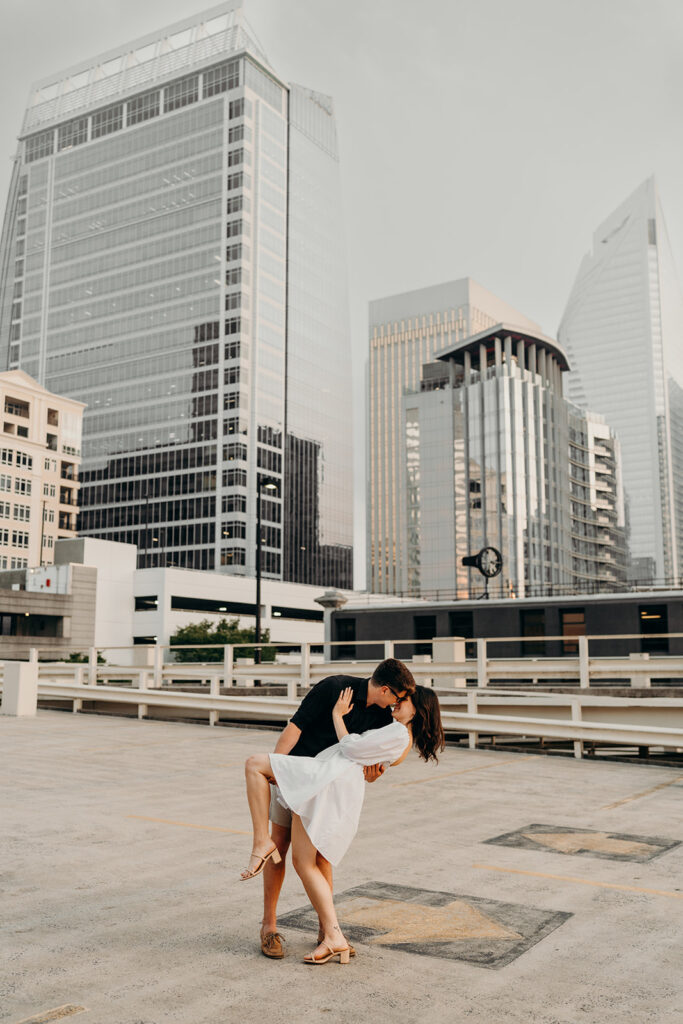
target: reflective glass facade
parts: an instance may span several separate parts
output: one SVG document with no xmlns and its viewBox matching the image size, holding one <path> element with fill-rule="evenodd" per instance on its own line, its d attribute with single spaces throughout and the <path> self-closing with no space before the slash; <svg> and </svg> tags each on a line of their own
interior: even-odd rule
<svg viewBox="0 0 683 1024">
<path fill-rule="evenodd" d="M 583 259 L 559 329 L 559 339 L 567 351 L 573 368 L 568 380 L 568 394 L 577 404 L 599 410 L 616 433 L 621 444 L 629 540 L 632 557 L 629 575 L 637 579 L 673 579 L 683 574 L 683 306 L 655 181 L 648 179 L 595 232 L 592 252 Z"/>
<path fill-rule="evenodd" d="M 346 461 L 337 457 L 339 426 L 350 417 L 350 380 L 338 367 L 349 355 L 336 150 L 326 144 L 335 131 L 330 99 L 319 96 L 316 109 L 326 106 L 322 128 L 305 111 L 314 94 L 286 87 L 245 32 L 239 5 L 229 3 L 69 73 L 62 81 L 35 89 L 25 120 L 3 231 L 0 339 L 8 368 L 20 367 L 53 390 L 84 401 L 81 533 L 137 543 L 141 566 L 167 564 L 253 575 L 255 570 L 257 486 L 263 487 L 262 572 L 266 576 L 332 585 L 350 585 L 351 498 Z M 301 520 L 289 514 L 300 507 L 308 513 L 307 544 L 317 553 L 314 565 L 291 557 Z M 290 125 L 290 103 L 298 121 Z M 329 248 L 336 257 L 320 261 Z"/>
<path fill-rule="evenodd" d="M 404 392 L 419 390 L 423 364 L 433 361 L 441 351 L 489 326 L 505 321 L 533 330 L 539 328 L 533 322 L 469 278 L 373 301 L 370 305 L 370 348 L 368 378 L 368 431 L 367 578 L 369 591 L 385 593 L 405 592 L 412 588 L 414 573 L 409 576 L 410 557 L 405 547 L 406 531 L 415 525 L 403 499 L 410 482 L 406 479 L 403 455 L 403 441 L 406 430 L 402 400 Z"/>
<path fill-rule="evenodd" d="M 618 448 L 603 421 L 582 412 L 562 397 L 561 373 L 567 366 L 563 353 L 552 341 L 502 326 L 465 341 L 423 368 L 420 389 L 403 396 L 406 530 L 400 548 L 405 551 L 407 594 L 432 598 L 473 598 L 483 593 L 484 581 L 478 570 L 462 566 L 462 558 L 491 545 L 503 554 L 503 573 L 490 584 L 496 595 L 514 597 L 595 589 L 625 580 L 625 550 L 623 505 L 618 468 Z"/>
</svg>

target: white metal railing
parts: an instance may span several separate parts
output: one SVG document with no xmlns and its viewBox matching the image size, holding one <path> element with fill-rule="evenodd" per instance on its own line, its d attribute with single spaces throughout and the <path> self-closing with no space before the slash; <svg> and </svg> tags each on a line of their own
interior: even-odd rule
<svg viewBox="0 0 683 1024">
<path fill-rule="evenodd" d="M 591 658 L 589 642 L 610 637 L 577 637 L 578 656 L 547 658 L 490 658 L 491 644 L 563 640 L 568 638 L 536 637 L 467 641 L 476 644 L 476 658 L 466 658 L 464 638 L 435 638 L 431 656 L 415 656 L 407 662 L 417 681 L 440 690 L 444 723 L 448 731 L 466 733 L 473 747 L 481 736 L 511 735 L 571 741 L 577 757 L 582 755 L 584 742 L 683 749 L 683 698 L 617 697 L 584 692 L 600 680 L 624 679 L 630 686 L 649 686 L 653 677 L 683 681 L 683 656 L 637 654 L 626 657 Z M 164 708 L 217 723 L 219 719 L 285 722 L 298 705 L 300 691 L 331 674 L 371 675 L 378 660 L 330 660 L 333 649 L 363 647 L 361 642 L 336 643 L 264 644 L 259 646 L 276 650 L 276 661 L 259 663 L 238 657 L 241 649 L 255 645 L 195 645 L 194 650 L 219 652 L 219 662 L 172 662 L 174 649 L 162 644 L 147 648 L 107 648 L 105 653 L 122 661 L 135 657 L 138 664 L 98 664 L 98 656 L 104 649 L 88 648 L 85 663 L 41 662 L 39 649 L 32 649 L 30 660 L 37 664 L 39 700 L 69 702 L 75 712 L 85 704 L 137 705 L 138 718 L 146 717 L 152 708 Z M 574 692 L 560 694 L 528 689 L 529 681 L 557 680 L 577 683 Z M 392 656 L 397 645 L 416 641 L 366 643 L 386 657 Z M 498 689 L 490 685 L 496 680 L 525 681 L 527 688 Z M 190 683 L 202 684 L 201 693 L 182 689 Z M 264 684 L 279 684 L 280 692 L 273 694 Z M 636 639 L 615 635 L 614 640 Z M 249 687 L 247 694 L 234 691 Z"/>
</svg>

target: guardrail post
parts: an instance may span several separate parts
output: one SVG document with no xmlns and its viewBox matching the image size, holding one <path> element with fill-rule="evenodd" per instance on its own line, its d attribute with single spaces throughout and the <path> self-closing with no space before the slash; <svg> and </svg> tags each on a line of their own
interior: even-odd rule
<svg viewBox="0 0 683 1024">
<path fill-rule="evenodd" d="M 582 722 L 582 707 L 579 699 L 573 699 L 571 702 L 571 718 L 573 722 Z M 581 759 L 583 755 L 583 741 L 579 740 L 574 740 L 573 745 L 575 758 Z"/>
<path fill-rule="evenodd" d="M 473 691 L 467 693 L 467 706 L 468 714 L 473 715 L 478 714 L 477 697 L 477 691 Z M 468 745 L 470 749 L 475 749 L 478 741 L 479 732 L 468 732 Z"/>
<path fill-rule="evenodd" d="M 93 686 L 97 686 L 97 650 L 94 646 L 89 648 L 88 663 L 88 685 Z"/>
<path fill-rule="evenodd" d="M 233 664 L 234 654 L 232 645 L 224 645 L 223 674 L 223 685 L 226 689 L 233 685 Z"/>
<path fill-rule="evenodd" d="M 488 685 L 487 658 L 487 640 L 480 638 L 476 641 L 477 647 L 477 686 L 484 688 Z"/>
<path fill-rule="evenodd" d="M 154 648 L 153 675 L 152 686 L 159 689 L 162 688 L 163 658 L 163 645 L 157 644 Z"/>
<path fill-rule="evenodd" d="M 305 642 L 301 644 L 301 686 L 306 690 L 310 685 L 310 670 L 311 654 L 310 643 Z M 288 699 L 296 699 L 297 695 L 296 684 L 296 679 L 288 681 Z"/>
<path fill-rule="evenodd" d="M 584 635 L 578 637 L 579 666 L 580 688 L 586 688 L 590 687 L 590 675 L 589 654 L 588 637 Z"/>
<path fill-rule="evenodd" d="M 3 671 L 3 690 L 0 714 L 17 717 L 22 716 L 31 717 L 36 716 L 38 691 L 38 668 L 37 663 L 12 661 L 5 661 Z"/>
<path fill-rule="evenodd" d="M 384 641 L 384 659 L 394 658 L 394 641 Z"/>
<path fill-rule="evenodd" d="M 630 677 L 630 687 L 640 687 L 651 688 L 651 677 L 639 673 Z M 638 652 L 629 654 L 629 660 L 637 662 L 644 661 L 649 661 L 650 656 L 648 652 Z"/>
</svg>

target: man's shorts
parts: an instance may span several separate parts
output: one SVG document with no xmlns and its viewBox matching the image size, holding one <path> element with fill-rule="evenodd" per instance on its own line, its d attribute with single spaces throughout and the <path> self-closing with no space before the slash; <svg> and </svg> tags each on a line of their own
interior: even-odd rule
<svg viewBox="0 0 683 1024">
<path fill-rule="evenodd" d="M 291 829 L 292 821 L 292 813 L 290 809 L 283 806 L 277 798 L 280 790 L 275 786 L 271 786 L 271 796 L 269 814 L 269 818 L 271 822 L 284 828 Z"/>
</svg>

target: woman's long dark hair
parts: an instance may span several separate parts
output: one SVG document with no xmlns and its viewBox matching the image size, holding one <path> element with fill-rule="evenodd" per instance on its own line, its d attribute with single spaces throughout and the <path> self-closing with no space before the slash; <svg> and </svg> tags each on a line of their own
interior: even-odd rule
<svg viewBox="0 0 683 1024">
<path fill-rule="evenodd" d="M 438 763 L 437 752 L 443 751 L 445 746 L 444 733 L 441 720 L 439 701 L 433 690 L 420 685 L 416 685 L 415 692 L 410 695 L 415 709 L 415 715 L 411 723 L 413 743 L 422 758 L 426 761 L 433 760 Z"/>
</svg>

